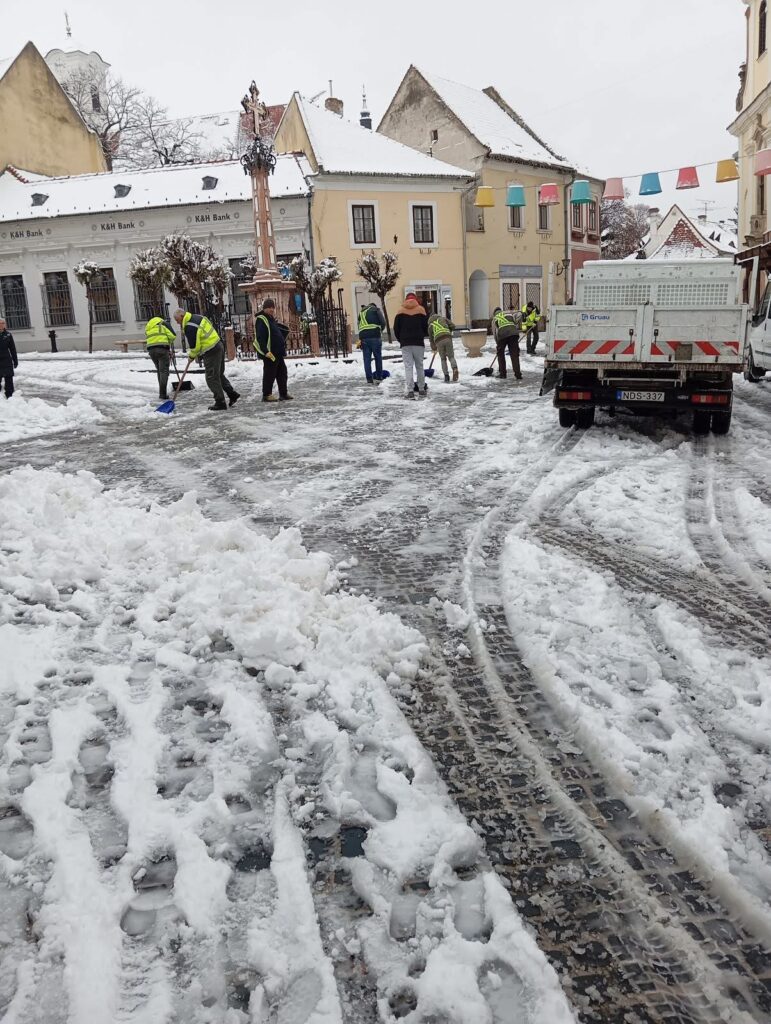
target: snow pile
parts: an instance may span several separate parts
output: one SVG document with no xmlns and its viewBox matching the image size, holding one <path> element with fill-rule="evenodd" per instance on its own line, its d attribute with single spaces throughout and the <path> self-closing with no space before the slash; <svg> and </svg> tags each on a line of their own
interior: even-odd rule
<svg viewBox="0 0 771 1024">
<path fill-rule="evenodd" d="M 77 396 L 72 397 L 64 404 L 52 404 L 37 398 L 25 399 L 17 390 L 10 400 L 0 400 L 0 441 L 11 441 L 46 433 L 69 429 L 96 422 L 104 418 L 99 410 L 87 399 Z"/>
<path fill-rule="evenodd" d="M 336 1024 L 344 1018 L 336 972 L 370 978 L 369 1010 L 411 1000 L 421 1018 L 456 1024 L 508 1021 L 504 1008 L 528 1024 L 562 1024 L 573 1019 L 555 975 L 523 926 L 495 873 L 482 863 L 479 839 L 452 804 L 429 758 L 400 713 L 392 692 L 410 690 L 424 653 L 423 637 L 365 599 L 342 590 L 328 556 L 306 552 L 295 528 L 268 539 L 241 520 L 214 523 L 202 514 L 193 493 L 166 507 L 125 491 L 105 491 L 95 476 L 24 468 L 0 478 L 4 525 L 0 569 L 5 677 L 2 699 L 0 789 L 13 795 L 0 817 L 0 899 L 7 959 L 0 973 L 0 1008 L 10 1020 L 107 1024 L 119 1019 L 146 1022 Z M 307 874 L 338 842 L 343 851 L 323 884 Z M 30 927 L 39 942 L 33 948 L 24 937 Z"/>
</svg>

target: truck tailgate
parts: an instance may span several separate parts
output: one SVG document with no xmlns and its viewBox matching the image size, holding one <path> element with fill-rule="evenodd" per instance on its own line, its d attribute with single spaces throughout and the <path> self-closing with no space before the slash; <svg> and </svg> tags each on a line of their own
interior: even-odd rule
<svg viewBox="0 0 771 1024">
<path fill-rule="evenodd" d="M 637 352 L 637 331 L 639 307 L 621 307 L 603 310 L 570 306 L 554 306 L 551 310 L 547 339 L 547 359 L 569 363 L 575 360 L 583 362 L 633 362 L 639 359 Z"/>
<path fill-rule="evenodd" d="M 742 306 L 687 308 L 656 307 L 649 307 L 652 317 L 651 328 L 643 332 L 642 360 L 646 362 L 657 363 L 741 364 L 743 360 L 744 339 L 746 335 L 747 309 Z"/>
</svg>

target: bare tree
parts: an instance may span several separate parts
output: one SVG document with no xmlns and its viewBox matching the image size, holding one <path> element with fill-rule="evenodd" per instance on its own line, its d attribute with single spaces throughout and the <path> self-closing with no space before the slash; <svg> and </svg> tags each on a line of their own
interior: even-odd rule
<svg viewBox="0 0 771 1024">
<path fill-rule="evenodd" d="M 84 70 L 72 74 L 62 81 L 63 88 L 87 125 L 99 138 L 108 169 L 112 170 L 114 161 L 119 149 L 124 146 L 129 147 L 141 121 L 141 90 L 127 85 L 120 79 L 107 75 L 97 81 L 91 72 Z"/>
<path fill-rule="evenodd" d="M 195 122 L 190 118 L 169 119 L 167 109 L 151 96 L 143 93 L 138 98 L 138 123 L 131 136 L 121 147 L 119 160 L 129 168 L 139 168 L 192 162 L 203 158 L 203 135 L 194 128 Z"/>
<path fill-rule="evenodd" d="M 93 321 L 94 317 L 93 298 L 93 286 L 100 273 L 100 269 L 98 265 L 92 261 L 86 260 L 82 260 L 74 267 L 73 271 L 74 275 L 80 284 L 84 286 L 87 300 L 89 323 L 88 348 L 89 354 L 93 353 Z"/>
<path fill-rule="evenodd" d="M 356 263 L 357 273 L 363 278 L 371 291 L 378 295 L 381 301 L 386 322 L 387 334 L 390 343 L 392 339 L 390 321 L 386 305 L 385 298 L 394 288 L 400 276 L 397 254 L 389 249 L 382 253 L 380 260 L 374 251 L 364 251 Z"/>
<path fill-rule="evenodd" d="M 640 251 L 649 232 L 649 209 L 643 204 L 630 204 L 622 200 L 603 201 L 601 205 L 601 232 L 603 257 L 607 259 L 622 259 Z"/>
</svg>

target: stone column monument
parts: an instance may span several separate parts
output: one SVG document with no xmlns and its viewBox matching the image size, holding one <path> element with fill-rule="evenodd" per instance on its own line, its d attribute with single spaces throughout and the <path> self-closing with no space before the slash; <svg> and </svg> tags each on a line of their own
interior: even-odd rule
<svg viewBox="0 0 771 1024">
<path fill-rule="evenodd" d="M 275 170 L 276 156 L 272 139 L 273 132 L 265 104 L 260 100 L 257 86 L 252 81 L 248 94 L 241 100 L 246 116 L 248 134 L 253 137 L 241 159 L 245 173 L 251 177 L 255 238 L 256 270 L 253 280 L 239 286 L 248 294 L 253 316 L 258 313 L 265 298 L 273 298 L 276 304 L 276 319 L 289 327 L 290 333 L 287 342 L 288 349 L 298 351 L 302 346 L 299 318 L 293 302 L 294 284 L 280 275 L 277 265 L 270 204 L 269 175 Z"/>
</svg>

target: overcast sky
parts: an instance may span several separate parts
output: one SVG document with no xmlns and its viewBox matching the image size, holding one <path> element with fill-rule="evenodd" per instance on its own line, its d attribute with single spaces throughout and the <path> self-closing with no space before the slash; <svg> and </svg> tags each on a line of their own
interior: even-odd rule
<svg viewBox="0 0 771 1024">
<path fill-rule="evenodd" d="M 463 17 L 454 16 L 450 0 L 391 0 L 379 4 L 350 0 L 296 0 L 292 4 L 239 0 L 36 0 L 33 5 L 2 0 L 2 57 L 12 56 L 30 38 L 44 54 L 52 47 L 97 50 L 119 76 L 150 91 L 177 116 L 233 110 L 253 78 L 267 103 L 285 102 L 295 89 L 309 96 L 327 89 L 330 78 L 350 117 L 358 114 L 363 83 L 376 124 L 410 63 L 479 88 L 494 84 L 507 100 L 556 149 L 602 178 L 718 160 L 735 152 L 736 142 L 724 129 L 734 119 L 738 68 L 745 55 L 744 4 L 736 0 L 490 0 L 483 5 L 463 4 Z M 714 186 L 714 167 L 703 169 L 703 189 L 659 196 L 663 208 L 677 198 L 688 212 L 697 212 L 701 198 L 715 203 L 711 216 L 728 216 L 736 203 L 735 185 Z M 72 39 L 65 37 L 65 8 L 72 26 Z"/>
</svg>

